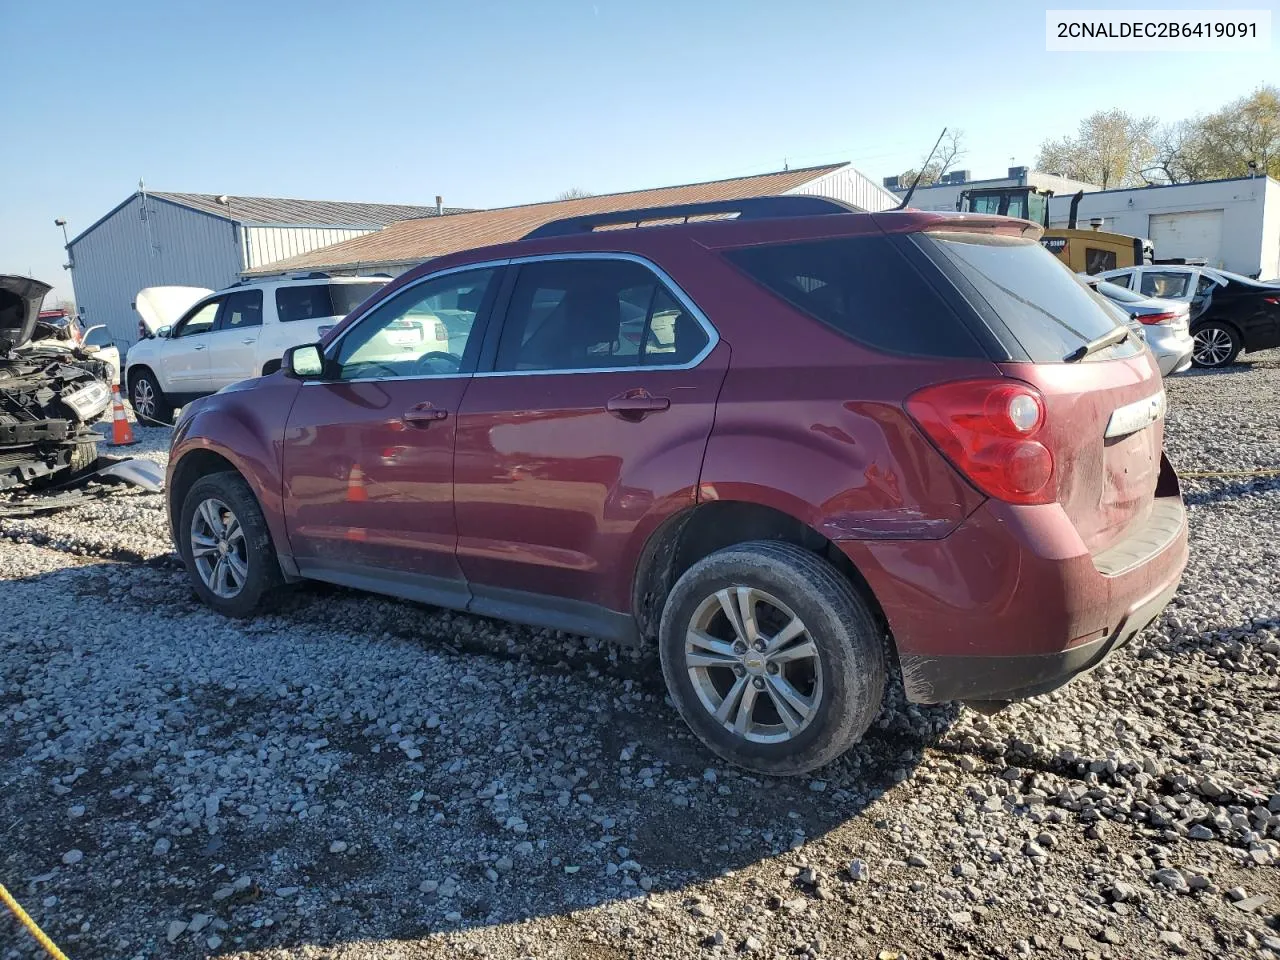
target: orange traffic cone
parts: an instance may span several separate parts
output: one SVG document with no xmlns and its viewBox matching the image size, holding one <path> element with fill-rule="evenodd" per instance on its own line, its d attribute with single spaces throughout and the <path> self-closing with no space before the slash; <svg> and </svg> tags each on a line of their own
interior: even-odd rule
<svg viewBox="0 0 1280 960">
<path fill-rule="evenodd" d="M 368 498 L 362 468 L 358 465 L 353 465 L 349 474 L 346 497 L 348 503 L 366 502 Z"/>
<path fill-rule="evenodd" d="M 112 432 L 110 446 L 121 446 L 134 444 L 136 440 L 126 414 L 118 384 L 112 384 Z"/>
</svg>

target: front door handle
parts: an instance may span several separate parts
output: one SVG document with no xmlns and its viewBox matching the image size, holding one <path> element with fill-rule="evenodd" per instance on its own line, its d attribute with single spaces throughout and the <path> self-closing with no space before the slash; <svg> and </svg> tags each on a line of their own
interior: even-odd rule
<svg viewBox="0 0 1280 960">
<path fill-rule="evenodd" d="M 608 400 L 606 406 L 608 412 L 622 419 L 630 421 L 639 421 L 651 414 L 666 410 L 670 407 L 670 398 L 654 396 L 644 389 L 625 392 Z"/>
<path fill-rule="evenodd" d="M 408 425 L 421 428 L 428 426 L 433 422 L 444 420 L 448 417 L 448 410 L 436 408 L 429 402 L 425 402 L 416 405 L 405 412 L 402 416 L 402 421 Z"/>
<path fill-rule="evenodd" d="M 204 350 L 207 346 L 204 344 L 197 344 L 193 346 L 193 350 L 198 351 Z"/>
<path fill-rule="evenodd" d="M 247 338 L 241 340 L 242 344 L 251 345 L 256 343 L 256 338 Z"/>
</svg>

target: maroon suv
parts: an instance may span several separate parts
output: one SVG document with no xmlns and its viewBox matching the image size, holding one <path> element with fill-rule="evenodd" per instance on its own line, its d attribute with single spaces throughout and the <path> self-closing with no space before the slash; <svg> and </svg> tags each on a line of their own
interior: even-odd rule
<svg viewBox="0 0 1280 960">
<path fill-rule="evenodd" d="M 1187 558 L 1186 524 L 1176 476 L 1162 453 L 1164 391 L 1153 357 L 1038 241 L 1039 227 L 1007 218 L 913 212 L 863 213 L 821 198 L 777 197 L 600 215 L 550 223 L 521 241 L 434 259 L 381 289 L 318 344 L 291 350 L 280 373 L 241 383 L 188 406 L 174 433 L 167 488 L 172 528 L 196 591 L 216 611 L 247 616 L 284 583 L 309 578 L 619 642 L 656 642 L 670 696 L 694 732 L 721 758 L 764 773 L 798 773 L 826 764 L 859 739 L 880 709 L 890 658 L 896 658 L 913 702 L 1002 701 L 1047 692 L 1099 663 L 1152 620 L 1172 596 Z"/>
</svg>

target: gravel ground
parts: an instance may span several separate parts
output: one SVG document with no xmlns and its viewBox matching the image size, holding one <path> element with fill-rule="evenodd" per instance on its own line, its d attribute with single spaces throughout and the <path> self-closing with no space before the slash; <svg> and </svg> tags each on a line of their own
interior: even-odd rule
<svg viewBox="0 0 1280 960">
<path fill-rule="evenodd" d="M 1186 479 L 1194 549 L 1183 587 L 1165 615 L 1106 667 L 1058 692 L 987 717 L 959 708 L 908 709 L 896 695 L 864 743 L 817 777 L 769 782 L 725 768 L 694 741 L 664 699 L 655 660 L 600 643 L 318 586 L 296 588 L 272 615 L 237 624 L 196 604 L 169 546 L 161 496 L 130 492 L 49 517 L 0 521 L 0 568 L 6 617 L 0 628 L 0 878 L 71 957 L 311 958 L 869 956 L 1280 957 L 1280 510 L 1280 477 Z M 1266 356 L 1227 372 L 1172 378 L 1167 447 L 1183 472 L 1280 467 L 1280 362 Z M 36 957 L 36 949 L 7 914 L 0 916 L 0 959 Z M 163 462 L 168 431 L 138 427 L 141 454 Z"/>
</svg>

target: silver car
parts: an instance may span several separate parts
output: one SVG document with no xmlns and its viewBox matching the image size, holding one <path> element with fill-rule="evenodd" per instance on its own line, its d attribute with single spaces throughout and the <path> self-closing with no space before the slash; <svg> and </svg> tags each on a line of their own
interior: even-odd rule
<svg viewBox="0 0 1280 960">
<path fill-rule="evenodd" d="M 1141 333 L 1156 359 L 1162 376 L 1183 372 L 1191 366 L 1194 342 L 1189 330 L 1190 304 L 1178 301 L 1146 296 L 1094 276 L 1081 276 L 1082 281 L 1121 310 L 1140 326 Z"/>
</svg>

